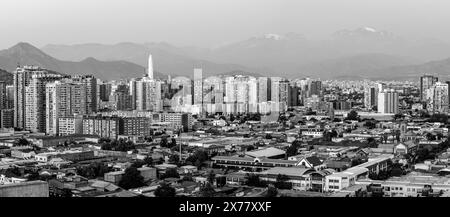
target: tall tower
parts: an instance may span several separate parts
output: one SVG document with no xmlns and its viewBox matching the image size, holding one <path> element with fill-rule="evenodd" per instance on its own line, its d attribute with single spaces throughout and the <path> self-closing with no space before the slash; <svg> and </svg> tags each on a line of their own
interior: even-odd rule
<svg viewBox="0 0 450 217">
<path fill-rule="evenodd" d="M 153 72 L 154 74 L 153 67 L 152 55 L 150 53 L 148 61 L 148 78 L 153 79 L 154 79 Z"/>
<path fill-rule="evenodd" d="M 203 76 L 202 69 L 200 68 L 195 68 L 194 71 L 194 104 L 197 105 L 201 105 L 202 107 L 203 101 Z"/>
</svg>

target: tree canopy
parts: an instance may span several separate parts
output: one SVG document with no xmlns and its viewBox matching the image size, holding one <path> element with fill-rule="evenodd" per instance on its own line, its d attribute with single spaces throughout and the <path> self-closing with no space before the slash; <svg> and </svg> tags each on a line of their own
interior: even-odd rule
<svg viewBox="0 0 450 217">
<path fill-rule="evenodd" d="M 99 144 L 101 144 L 101 149 L 104 150 L 108 150 L 126 152 L 131 150 L 135 150 L 135 146 L 133 142 L 129 140 L 119 139 L 120 140 L 101 139 L 99 140 Z"/>
<path fill-rule="evenodd" d="M 144 177 L 142 176 L 137 168 L 132 166 L 126 169 L 124 174 L 122 177 L 121 181 L 119 182 L 119 186 L 123 188 L 128 190 L 128 189 L 141 187 L 145 185 L 144 181 Z"/>
<path fill-rule="evenodd" d="M 154 194 L 157 197 L 174 197 L 176 194 L 176 190 L 168 184 L 164 182 L 162 182 L 155 191 Z"/>
</svg>

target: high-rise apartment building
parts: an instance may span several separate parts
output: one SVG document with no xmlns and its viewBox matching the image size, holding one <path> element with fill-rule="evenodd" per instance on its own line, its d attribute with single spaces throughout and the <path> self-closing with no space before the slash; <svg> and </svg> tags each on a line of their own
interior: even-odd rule
<svg viewBox="0 0 450 217">
<path fill-rule="evenodd" d="M 426 102 L 426 90 L 430 88 L 438 81 L 438 77 L 437 77 L 430 75 L 425 75 L 421 77 L 420 78 L 420 100 L 424 102 L 425 100 Z"/>
<path fill-rule="evenodd" d="M 371 109 L 376 106 L 377 106 L 378 98 L 378 88 L 374 86 L 368 86 L 364 88 L 364 104 L 365 108 L 370 109 Z"/>
<path fill-rule="evenodd" d="M 378 96 L 378 113 L 389 114 L 397 114 L 399 110 L 399 93 L 392 89 L 385 89 L 384 91 L 379 93 Z"/>
<path fill-rule="evenodd" d="M 288 97 L 288 105 L 289 107 L 298 106 L 300 105 L 300 95 L 301 93 L 300 88 L 294 85 L 290 85 L 289 88 Z"/>
<path fill-rule="evenodd" d="M 0 111 L 0 128 L 13 128 L 14 126 L 14 110 L 12 109 L 3 109 L 1 110 Z"/>
<path fill-rule="evenodd" d="M 114 93 L 112 94 L 110 102 L 111 101 L 112 101 L 114 105 L 114 109 L 117 110 L 132 110 L 132 97 L 129 93 L 129 90 L 128 85 L 126 85 L 120 84 L 122 85 L 118 85 L 118 86 Z"/>
<path fill-rule="evenodd" d="M 25 129 L 34 132 L 46 132 L 46 84 L 59 80 L 63 78 L 63 76 L 58 74 L 53 74 L 46 72 L 37 72 L 32 74 L 29 84 L 25 89 L 26 98 L 25 105 Z"/>
<path fill-rule="evenodd" d="M 14 86 L 12 85 L 7 85 L 6 88 L 6 95 L 5 97 L 6 109 L 14 109 Z"/>
<path fill-rule="evenodd" d="M 85 84 L 86 86 L 86 114 L 90 114 L 96 112 L 97 110 L 97 79 L 92 75 L 82 75 L 80 76 L 72 76 L 72 80 L 75 82 L 80 82 Z"/>
<path fill-rule="evenodd" d="M 136 84 L 135 97 L 133 96 L 131 97 L 136 99 L 136 110 L 143 111 L 152 111 L 157 112 L 162 111 L 163 105 L 162 101 L 161 88 L 161 81 L 145 78 L 138 80 L 136 80 Z"/>
<path fill-rule="evenodd" d="M 6 109 L 7 107 L 7 94 L 6 83 L 2 81 L 0 81 L 0 109 Z"/>
<path fill-rule="evenodd" d="M 315 80 L 311 80 L 313 81 L 310 81 L 308 89 L 309 91 L 308 97 L 311 97 L 313 95 L 321 96 L 322 94 L 322 81 Z"/>
<path fill-rule="evenodd" d="M 87 110 L 87 86 L 85 83 L 73 81 L 72 79 L 65 79 L 60 81 L 56 81 L 52 83 L 48 83 L 46 86 L 46 133 L 53 135 L 59 135 L 59 126 L 60 118 L 65 117 L 72 117 L 75 115 L 82 115 L 86 114 Z"/>
<path fill-rule="evenodd" d="M 203 103 L 203 73 L 201 68 L 195 68 L 194 71 L 194 93 L 193 97 L 194 97 L 193 101 L 194 105 L 200 105 L 200 107 Z"/>
<path fill-rule="evenodd" d="M 270 101 L 271 99 L 270 95 L 271 93 L 271 88 L 270 79 L 266 77 L 259 77 L 258 80 L 258 103 Z"/>
<path fill-rule="evenodd" d="M 26 88 L 30 83 L 32 73 L 45 72 L 44 70 L 36 66 L 25 66 L 23 67 L 19 67 L 15 70 L 13 74 L 14 102 L 14 126 L 21 129 L 25 129 L 25 116 L 26 112 L 25 108 L 26 100 Z"/>
<path fill-rule="evenodd" d="M 214 114 L 218 112 L 222 112 L 223 110 L 224 94 L 224 85 L 223 80 L 219 77 L 213 76 L 211 77 L 205 78 L 203 82 L 203 96 L 204 94 L 203 103 L 203 111 L 206 111 L 207 113 Z"/>
<path fill-rule="evenodd" d="M 427 110 L 430 112 L 444 113 L 448 112 L 449 108 L 449 97 L 448 95 L 449 91 L 449 87 L 447 83 L 440 82 L 436 82 L 431 88 L 427 89 L 427 98 L 426 96 L 427 104 Z"/>
</svg>

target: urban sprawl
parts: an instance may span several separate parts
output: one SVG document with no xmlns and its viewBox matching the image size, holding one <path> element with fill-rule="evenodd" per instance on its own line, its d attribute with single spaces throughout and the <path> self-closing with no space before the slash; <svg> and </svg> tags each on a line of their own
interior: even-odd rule
<svg viewBox="0 0 450 217">
<path fill-rule="evenodd" d="M 425 73 L 414 82 L 400 81 L 343 81 L 311 79 L 288 79 L 281 77 L 257 77 L 238 75 L 204 77 L 202 67 L 193 69 L 193 79 L 182 76 L 164 79 L 154 78 L 152 57 L 149 56 L 147 73 L 141 78 L 116 81 L 103 81 L 91 75 L 70 76 L 34 66 L 18 66 L 14 72 L 13 83 L 0 82 L 0 197 L 221 197 L 450 197 L 450 144 L 448 140 L 449 89 L 450 81 L 439 81 L 438 77 Z"/>
</svg>

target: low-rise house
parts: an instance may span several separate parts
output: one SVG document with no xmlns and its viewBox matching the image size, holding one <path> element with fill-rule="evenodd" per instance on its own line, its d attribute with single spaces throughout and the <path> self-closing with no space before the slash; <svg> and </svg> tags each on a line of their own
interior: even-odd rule
<svg viewBox="0 0 450 217">
<path fill-rule="evenodd" d="M 373 152 L 382 153 L 390 153 L 388 154 L 394 153 L 394 148 L 396 145 L 397 144 L 388 143 L 386 144 L 382 143 L 378 145 L 377 149 L 372 149 Z"/>
<path fill-rule="evenodd" d="M 22 150 L 15 149 L 11 150 L 11 157 L 22 159 L 34 159 L 34 157 L 36 154 L 32 149 L 28 149 Z"/>
<path fill-rule="evenodd" d="M 75 190 L 77 188 L 88 186 L 88 179 L 78 175 L 70 175 L 72 176 L 67 176 L 59 177 L 55 179 L 48 180 L 50 192 L 53 195 L 65 195 L 67 191 Z"/>
<path fill-rule="evenodd" d="M 11 177 L 7 177 L 3 174 L 0 174 L 0 185 L 4 185 L 20 183 L 26 182 L 28 180 L 25 178 Z"/>
<path fill-rule="evenodd" d="M 105 181 L 117 184 L 120 182 L 125 172 L 123 171 L 116 171 L 114 172 L 105 173 L 104 175 L 104 179 Z"/>
<path fill-rule="evenodd" d="M 320 170 L 326 168 L 326 163 L 325 165 L 324 161 L 319 158 L 315 156 L 309 156 L 311 157 L 306 157 L 300 160 L 298 164 L 298 165 L 303 166 L 309 168 L 313 168 L 316 170 Z"/>
<path fill-rule="evenodd" d="M 156 168 L 146 167 L 137 168 L 138 172 L 139 171 L 141 176 L 143 176 L 144 180 L 145 181 L 154 180 L 152 179 L 157 179 L 157 170 Z M 125 173 L 125 171 L 116 171 L 112 172 L 106 173 L 104 175 L 104 180 L 111 183 L 117 184 L 121 181 L 123 176 Z"/>
<path fill-rule="evenodd" d="M 191 165 L 184 165 L 186 166 L 181 166 L 179 169 L 180 173 L 183 174 L 192 174 L 197 172 L 198 170 L 199 169 L 195 166 Z"/>
<path fill-rule="evenodd" d="M 142 168 L 138 168 L 138 170 L 140 173 L 140 174 L 144 179 L 144 181 L 148 181 L 150 180 L 157 179 L 157 170 L 156 168 L 148 167 L 140 167 Z"/>
<path fill-rule="evenodd" d="M 404 143 L 400 143 L 394 146 L 394 154 L 400 155 L 405 154 L 410 154 L 414 153 L 417 149 L 418 145 L 410 142 L 406 142 Z"/>
<path fill-rule="evenodd" d="M 249 174 L 240 172 L 236 172 L 234 173 L 226 174 L 226 184 L 233 185 L 245 185 L 248 179 L 248 175 Z"/>
</svg>

